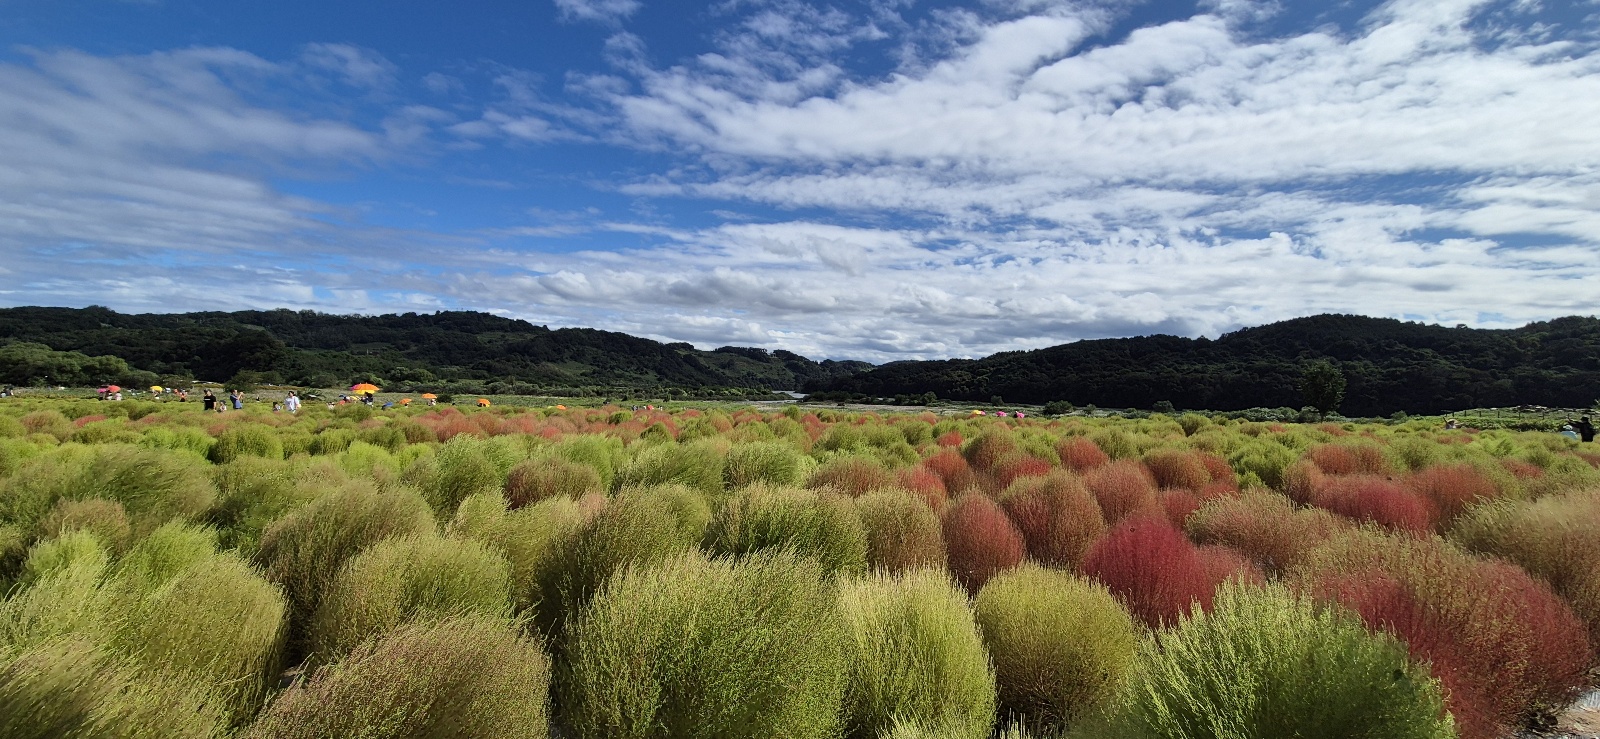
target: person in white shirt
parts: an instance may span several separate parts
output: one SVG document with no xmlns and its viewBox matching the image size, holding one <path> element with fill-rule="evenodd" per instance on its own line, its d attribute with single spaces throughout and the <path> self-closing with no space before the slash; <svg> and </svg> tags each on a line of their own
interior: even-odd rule
<svg viewBox="0 0 1600 739">
<path fill-rule="evenodd" d="M 289 413 L 294 414 L 300 409 L 301 402 L 296 393 L 291 391 L 286 398 L 284 402 L 284 406 Z"/>
</svg>

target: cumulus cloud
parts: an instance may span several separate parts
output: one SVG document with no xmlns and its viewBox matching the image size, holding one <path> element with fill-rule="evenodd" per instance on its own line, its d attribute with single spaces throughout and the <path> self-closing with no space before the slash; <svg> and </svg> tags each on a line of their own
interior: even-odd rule
<svg viewBox="0 0 1600 739">
<path fill-rule="evenodd" d="M 630 16 L 643 5 L 638 0 L 555 0 L 559 16 L 566 21 L 587 21 L 609 23 L 615 23 Z"/>
<path fill-rule="evenodd" d="M 224 48 L 106 59 L 73 52 L 36 54 L 28 64 L 0 65 L 0 217 L 15 225 L 0 233 L 9 303 L 62 294 L 132 308 L 317 307 L 336 310 L 486 309 L 553 325 L 592 326 L 708 346 L 740 343 L 869 360 L 982 355 L 1085 338 L 1151 333 L 1210 334 L 1300 315 L 1338 311 L 1492 327 L 1600 310 L 1600 269 L 1600 127 L 1600 39 L 1503 2 L 1396 0 L 1354 22 L 1283 24 L 1276 6 L 1218 0 L 1190 17 L 1119 32 L 1117 5 L 1011 0 L 916 15 L 894 0 L 839 7 L 791 0 L 718 3 L 704 52 L 656 64 L 648 37 L 610 29 L 603 70 L 572 70 L 558 92 L 541 76 L 490 65 L 473 113 L 467 86 L 454 78 L 424 78 L 424 88 L 451 96 L 451 107 L 401 102 L 361 126 L 337 115 L 282 111 L 251 96 L 254 80 L 295 74 L 290 67 Z M 475 147 L 502 146 L 536 170 L 540 148 L 564 141 L 643 152 L 619 178 L 593 183 L 606 196 L 633 197 L 633 221 L 612 212 L 519 210 L 527 219 L 452 235 L 360 227 L 335 207 L 275 191 L 270 176 L 289 167 L 374 166 L 426 151 L 438 130 Z M 638 9 L 638 3 L 560 1 L 564 18 L 615 23 Z M 328 63 L 295 62 L 355 84 L 348 58 L 325 50 Z M 166 268 L 176 252 L 201 269 Z"/>
</svg>

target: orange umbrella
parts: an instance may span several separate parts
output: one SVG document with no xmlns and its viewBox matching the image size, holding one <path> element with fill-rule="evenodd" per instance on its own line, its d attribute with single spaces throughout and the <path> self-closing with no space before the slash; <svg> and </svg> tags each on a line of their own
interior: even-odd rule
<svg viewBox="0 0 1600 739">
<path fill-rule="evenodd" d="M 403 406 L 405 406 L 412 402 L 410 398 L 403 398 L 398 402 Z"/>
<path fill-rule="evenodd" d="M 491 405 L 490 400 L 483 398 L 477 399 L 477 405 L 480 407 L 487 407 Z"/>
<path fill-rule="evenodd" d="M 565 410 L 568 408 L 564 405 L 559 404 L 555 406 L 555 408 L 561 410 Z"/>
<path fill-rule="evenodd" d="M 370 383 L 361 383 L 351 386 L 351 391 L 359 394 L 376 393 L 380 391 L 379 387 Z"/>
<path fill-rule="evenodd" d="M 114 393 L 119 392 L 123 389 L 116 385 L 108 385 L 106 388 L 108 392 Z"/>
<path fill-rule="evenodd" d="M 436 399 L 438 396 L 432 393 L 423 393 L 420 397 L 424 399 Z"/>
</svg>

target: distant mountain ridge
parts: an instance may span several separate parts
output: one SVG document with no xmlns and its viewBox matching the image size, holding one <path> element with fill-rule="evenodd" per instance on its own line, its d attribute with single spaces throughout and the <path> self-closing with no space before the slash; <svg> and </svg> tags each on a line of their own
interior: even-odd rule
<svg viewBox="0 0 1600 739">
<path fill-rule="evenodd" d="M 261 381 L 320 386 L 348 385 L 354 378 L 377 378 L 389 383 L 426 386 L 468 381 L 546 388 L 610 386 L 703 388 L 712 387 L 798 390 L 807 383 L 870 368 L 866 362 L 813 361 L 791 352 L 735 347 L 703 352 L 685 343 L 664 343 L 625 334 L 584 328 L 556 329 L 484 313 L 459 311 L 358 316 L 284 310 L 166 314 L 123 314 L 95 305 L 84 309 L 36 307 L 0 309 L 0 341 L 38 343 L 56 350 L 120 357 L 131 367 L 159 375 L 226 381 L 243 371 L 261 374 Z"/>
<path fill-rule="evenodd" d="M 1056 400 L 1107 407 L 1148 409 L 1161 400 L 1181 408 L 1221 410 L 1304 405 L 1298 387 L 1305 364 L 1323 358 L 1338 364 L 1348 383 L 1342 411 L 1348 415 L 1375 416 L 1396 412 L 1438 413 L 1474 407 L 1534 404 L 1561 407 L 1588 407 L 1600 397 L 1600 318 L 1573 316 L 1504 330 L 1456 328 L 1358 316 L 1324 314 L 1239 330 L 1212 340 L 1160 335 L 1120 339 L 1086 340 L 1032 351 L 1000 353 L 983 359 L 897 362 L 816 384 L 817 389 L 885 396 L 931 392 L 942 398 L 985 402 L 996 396 L 1013 403 L 1041 403 Z"/>
<path fill-rule="evenodd" d="M 1006 352 L 975 360 L 903 361 L 877 366 L 864 362 L 809 359 L 787 351 L 728 346 L 710 351 L 595 329 L 547 327 L 484 313 L 458 311 L 360 316 L 286 310 L 127 315 L 93 305 L 85 309 L 32 307 L 0 309 L 0 363 L 0 381 L 28 385 L 49 362 L 27 362 L 43 349 L 120 358 L 126 367 L 81 361 L 85 373 L 140 372 L 142 377 L 187 377 L 224 382 L 244 371 L 262 381 L 327 387 L 373 378 L 395 387 L 454 387 L 495 393 L 608 388 L 726 388 L 828 391 L 886 397 L 934 393 L 938 398 L 980 402 L 1042 403 L 1058 400 L 1110 408 L 1150 408 L 1162 400 L 1183 408 L 1219 410 L 1304 405 L 1298 387 L 1306 363 L 1327 358 L 1339 366 L 1349 382 L 1342 411 L 1353 416 L 1445 412 L 1469 407 L 1532 404 L 1586 408 L 1600 397 L 1600 318 L 1574 316 L 1503 330 L 1456 328 L 1350 315 L 1320 315 L 1243 329 L 1212 340 L 1161 335 L 1080 341 L 1032 351 Z"/>
</svg>

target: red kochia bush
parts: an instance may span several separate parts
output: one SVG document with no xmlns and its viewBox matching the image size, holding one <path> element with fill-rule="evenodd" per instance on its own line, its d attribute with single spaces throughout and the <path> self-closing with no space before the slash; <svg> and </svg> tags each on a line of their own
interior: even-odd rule
<svg viewBox="0 0 1600 739">
<path fill-rule="evenodd" d="M 938 436 L 935 440 L 936 445 L 942 447 L 960 447 L 964 442 L 964 438 L 961 433 L 954 431 L 950 431 Z"/>
<path fill-rule="evenodd" d="M 1469 464 L 1437 465 L 1416 472 L 1405 479 L 1405 487 L 1431 502 L 1436 512 L 1436 526 L 1441 529 L 1447 528 L 1464 511 L 1475 504 L 1496 498 L 1499 492 L 1494 483 Z"/>
<path fill-rule="evenodd" d="M 1128 517 L 1138 515 L 1163 514 L 1164 510 L 1156 496 L 1156 487 L 1148 471 L 1142 463 L 1134 460 L 1120 460 L 1093 469 L 1084 476 L 1085 484 L 1096 499 L 1108 524 L 1114 524 Z"/>
<path fill-rule="evenodd" d="M 899 471 L 897 478 L 898 485 L 914 494 L 936 512 L 942 510 L 948 500 L 948 494 L 943 479 L 937 473 L 922 467 L 914 467 Z"/>
<path fill-rule="evenodd" d="M 1183 528 L 1189 516 L 1196 512 L 1201 507 L 1201 501 L 1194 493 L 1189 490 L 1181 488 L 1159 490 L 1158 498 L 1168 520 L 1176 527 Z"/>
<path fill-rule="evenodd" d="M 1311 448 L 1307 456 L 1322 472 L 1332 475 L 1365 474 L 1383 474 L 1390 471 L 1388 463 L 1379 447 L 1367 444 L 1326 444 Z"/>
<path fill-rule="evenodd" d="M 1196 451 L 1195 455 L 1206 468 L 1211 478 L 1211 484 L 1207 486 L 1207 490 L 1211 492 L 1201 498 L 1214 497 L 1215 493 L 1226 491 L 1236 492 L 1239 488 L 1236 474 L 1229 462 L 1218 455 Z"/>
<path fill-rule="evenodd" d="M 1168 449 L 1150 451 L 1143 460 L 1160 488 L 1183 488 L 1197 493 L 1211 482 L 1211 474 L 1203 461 L 1193 452 Z"/>
<path fill-rule="evenodd" d="M 1010 486 L 1001 497 L 1002 505 L 1024 537 L 1029 554 L 1033 559 L 1051 566 L 1075 568 L 1087 550 L 1106 528 L 1098 504 L 1079 478 L 1065 471 L 1059 470 L 1042 477 L 1026 478 Z"/>
<path fill-rule="evenodd" d="M 1245 554 L 1225 545 L 1204 545 L 1198 547 L 1196 551 L 1197 556 L 1210 581 L 1219 584 L 1230 578 L 1246 583 L 1259 585 L 1268 582 L 1265 574 Z"/>
<path fill-rule="evenodd" d="M 1185 528 L 1200 544 L 1224 544 L 1243 552 L 1268 571 L 1275 572 L 1296 564 L 1306 552 L 1340 532 L 1354 528 L 1353 524 L 1324 510 L 1312 508 L 1298 509 L 1284 496 L 1262 491 L 1211 501 L 1189 517 Z"/>
<path fill-rule="evenodd" d="M 994 575 L 1018 565 L 1025 555 L 1025 544 L 1023 536 L 1004 511 L 992 498 L 979 494 L 968 494 L 957 499 L 944 512 L 942 524 L 949 568 L 954 578 L 970 592 L 975 592 Z"/>
<path fill-rule="evenodd" d="M 1418 534 L 1425 534 L 1432 529 L 1433 513 L 1429 502 L 1395 482 L 1372 475 L 1329 476 L 1313 500 L 1319 506 L 1357 521 L 1371 521 L 1392 530 Z"/>
<path fill-rule="evenodd" d="M 1388 631 L 1404 641 L 1415 659 L 1426 661 L 1446 689 L 1447 703 L 1462 739 L 1496 739 L 1538 715 L 1565 707 L 1583 688 L 1592 654 L 1581 622 L 1550 589 L 1513 565 L 1434 552 L 1420 552 L 1395 575 L 1378 568 L 1354 573 L 1326 573 L 1314 586 L 1318 596 L 1335 599 L 1360 614 L 1373 629 Z"/>
<path fill-rule="evenodd" d="M 958 496 L 975 488 L 978 484 L 977 477 L 964 457 L 955 449 L 944 449 L 923 460 L 922 466 L 940 476 L 949 495 Z"/>
<path fill-rule="evenodd" d="M 1193 545 L 1163 517 L 1143 516 L 1126 520 L 1116 526 L 1088 551 L 1080 568 L 1081 573 L 1103 583 L 1128 607 L 1131 613 L 1152 628 L 1176 624 L 1179 618 L 1196 607 L 1208 609 L 1217 584 Z"/>
<path fill-rule="evenodd" d="M 1045 475 L 1055 469 L 1050 463 L 1034 457 L 1022 455 L 1014 455 L 999 462 L 993 470 L 998 486 L 1002 490 L 1008 487 L 1018 479 Z"/>
<path fill-rule="evenodd" d="M 1283 470 L 1283 493 L 1293 501 L 1302 505 L 1311 505 L 1318 491 L 1326 485 L 1327 476 L 1315 465 L 1308 461 L 1303 460 L 1292 463 Z"/>
<path fill-rule="evenodd" d="M 1079 472 L 1083 472 L 1100 466 L 1109 462 L 1109 458 L 1101 448 L 1086 437 L 1076 436 L 1061 440 L 1055 448 L 1064 468 Z"/>
</svg>

